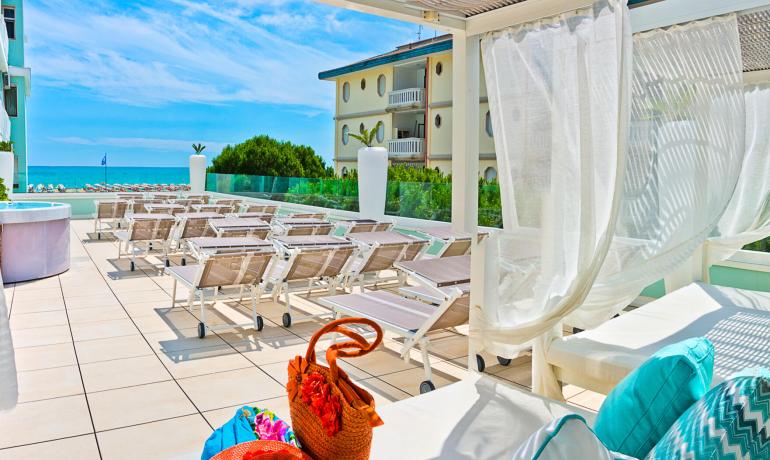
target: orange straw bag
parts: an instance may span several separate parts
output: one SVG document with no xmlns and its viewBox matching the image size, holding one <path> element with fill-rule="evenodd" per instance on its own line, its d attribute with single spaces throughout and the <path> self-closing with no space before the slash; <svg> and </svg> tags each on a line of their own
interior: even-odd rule
<svg viewBox="0 0 770 460">
<path fill-rule="evenodd" d="M 316 460 L 363 460 L 369 458 L 372 436 L 372 428 L 383 423 L 375 411 L 374 399 L 368 392 L 354 384 L 345 372 L 338 367 L 336 361 L 337 357 L 358 357 L 373 351 L 382 342 L 383 330 L 373 321 L 362 318 L 343 318 L 329 323 L 316 332 L 310 340 L 305 358 L 298 356 L 289 363 L 287 388 L 293 429 L 304 450 Z M 340 333 L 353 340 L 332 344 L 325 353 L 329 368 L 316 363 L 315 346 L 320 337 L 327 333 Z M 345 324 L 362 324 L 372 327 L 378 335 L 371 344 L 362 336 L 343 326 Z"/>
</svg>

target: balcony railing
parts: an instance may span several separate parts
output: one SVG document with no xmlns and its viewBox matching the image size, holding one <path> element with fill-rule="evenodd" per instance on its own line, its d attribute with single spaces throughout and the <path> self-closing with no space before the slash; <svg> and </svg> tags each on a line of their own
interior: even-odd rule
<svg viewBox="0 0 770 460">
<path fill-rule="evenodd" d="M 397 139 L 389 140 L 387 146 L 389 157 L 390 159 L 401 160 L 407 160 L 422 159 L 424 150 L 424 145 L 425 143 L 423 138 L 403 138 L 401 139 Z"/>
<path fill-rule="evenodd" d="M 6 27 L 1 27 L 0 34 L 0 72 L 8 72 L 9 68 L 8 66 L 9 52 L 9 39 L 7 33 Z"/>
<path fill-rule="evenodd" d="M 388 94 L 388 109 L 409 108 L 419 108 L 424 106 L 424 94 L 425 92 L 423 88 L 408 88 L 410 89 L 405 89 L 393 91 Z"/>
</svg>

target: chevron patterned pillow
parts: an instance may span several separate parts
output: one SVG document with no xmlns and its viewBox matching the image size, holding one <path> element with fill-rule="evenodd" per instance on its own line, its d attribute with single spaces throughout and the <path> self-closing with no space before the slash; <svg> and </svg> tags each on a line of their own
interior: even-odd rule
<svg viewBox="0 0 770 460">
<path fill-rule="evenodd" d="M 687 459 L 733 460 L 742 459 L 770 459 L 770 388 L 770 379 L 758 377 L 739 377 L 728 380 L 715 387 L 683 413 L 648 455 L 647 459 L 662 460 Z"/>
</svg>

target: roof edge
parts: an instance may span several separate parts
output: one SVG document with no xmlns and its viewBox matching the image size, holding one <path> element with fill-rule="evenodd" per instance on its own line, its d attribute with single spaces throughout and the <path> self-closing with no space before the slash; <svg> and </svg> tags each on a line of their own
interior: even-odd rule
<svg viewBox="0 0 770 460">
<path fill-rule="evenodd" d="M 319 72 L 318 77 L 321 80 L 331 79 L 346 74 L 361 71 L 383 65 L 439 52 L 450 50 L 452 49 L 452 40 L 445 40 L 421 47 L 408 50 L 398 53 L 371 58 L 349 65 L 326 71 Z"/>
</svg>

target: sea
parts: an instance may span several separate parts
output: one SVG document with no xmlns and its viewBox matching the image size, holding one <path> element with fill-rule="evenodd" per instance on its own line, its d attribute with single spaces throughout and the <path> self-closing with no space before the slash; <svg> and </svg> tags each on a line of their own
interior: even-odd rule
<svg viewBox="0 0 770 460">
<path fill-rule="evenodd" d="M 107 168 L 98 166 L 28 166 L 28 183 L 36 186 L 39 184 L 56 186 L 61 184 L 68 188 L 81 188 L 88 184 L 140 184 L 144 183 L 153 184 L 189 184 L 189 169 L 185 167 L 128 167 L 108 166 Z"/>
</svg>

